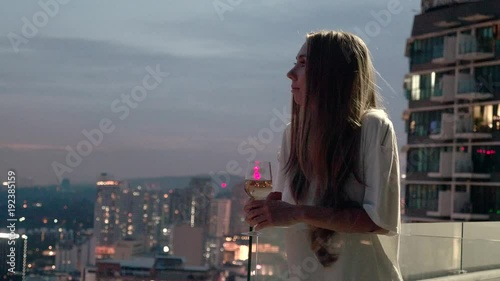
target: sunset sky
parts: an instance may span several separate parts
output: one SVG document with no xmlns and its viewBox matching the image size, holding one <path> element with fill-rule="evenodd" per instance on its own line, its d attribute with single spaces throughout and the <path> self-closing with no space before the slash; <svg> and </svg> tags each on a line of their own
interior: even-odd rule
<svg viewBox="0 0 500 281">
<path fill-rule="evenodd" d="M 5 177 L 8 169 L 15 168 L 20 177 L 32 177 L 37 184 L 55 184 L 58 178 L 52 166 L 57 162 L 71 169 L 62 174 L 73 182 L 93 182 L 99 173 L 106 171 L 118 178 L 199 174 L 226 170 L 228 162 L 236 171 L 239 166 L 244 168 L 252 150 L 256 150 L 258 159 L 275 161 L 282 132 L 272 129 L 281 125 L 275 112 L 288 113 L 291 100 L 290 81 L 286 77 L 307 32 L 320 29 L 333 29 L 353 32 L 365 39 L 373 55 L 375 66 L 379 72 L 378 81 L 385 106 L 396 127 L 400 146 L 406 142 L 401 115 L 407 104 L 402 87 L 404 74 L 408 72 L 408 62 L 404 55 L 405 40 L 409 37 L 414 16 L 419 10 L 420 1 L 397 0 L 319 1 L 312 3 L 297 0 L 135 1 L 69 1 L 43 0 L 39 1 L 2 1 L 0 23 L 0 179 Z M 113 127 L 112 132 L 102 134 L 102 139 L 74 168 L 67 164 L 68 146 L 74 149 L 87 138 L 82 132 L 99 131 L 104 119 L 105 127 Z M 140 101 L 128 105 L 122 98 L 142 86 L 144 78 L 154 85 Z M 168 74 L 156 81 L 150 71 L 157 68 Z M 257 149 L 251 147 L 248 137 L 257 138 Z M 271 139 L 268 143 L 259 142 L 259 134 Z M 398 12 L 389 12 L 397 6 Z"/>
</svg>

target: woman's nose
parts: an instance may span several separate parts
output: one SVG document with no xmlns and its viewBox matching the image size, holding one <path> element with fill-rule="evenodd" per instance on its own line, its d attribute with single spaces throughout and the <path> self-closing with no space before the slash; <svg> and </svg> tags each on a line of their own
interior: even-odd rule
<svg viewBox="0 0 500 281">
<path fill-rule="evenodd" d="M 287 77 L 292 80 L 296 80 L 296 77 L 293 70 L 294 70 L 293 68 L 289 70 L 287 74 Z"/>
</svg>

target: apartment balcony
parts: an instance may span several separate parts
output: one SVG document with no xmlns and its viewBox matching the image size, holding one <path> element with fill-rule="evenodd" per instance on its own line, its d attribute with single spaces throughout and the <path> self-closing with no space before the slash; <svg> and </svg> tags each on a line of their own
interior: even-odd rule
<svg viewBox="0 0 500 281">
<path fill-rule="evenodd" d="M 489 42 L 484 42 L 480 43 L 473 35 L 467 34 L 460 34 L 458 42 L 459 46 L 458 54 L 457 58 L 463 60 L 479 60 L 484 59 L 493 58 L 495 54 L 494 55 L 493 41 Z"/>
<path fill-rule="evenodd" d="M 433 94 L 430 99 L 432 100 L 430 101 L 441 102 L 448 102 L 453 101 L 455 97 L 454 92 L 455 94 L 455 76 L 453 75 L 443 75 L 440 82 L 435 88 Z"/>
<path fill-rule="evenodd" d="M 476 81 L 472 75 L 468 74 L 460 74 L 458 80 L 458 84 L 456 97 L 457 99 L 474 100 L 478 100 L 489 99 L 493 97 L 493 93 L 491 92 L 490 88 L 482 84 L 482 82 Z"/>
<path fill-rule="evenodd" d="M 436 209 L 433 211 L 427 211 L 427 216 L 436 217 L 449 217 L 451 213 L 451 193 L 450 189 L 445 191 L 439 191 L 438 196 Z"/>
<path fill-rule="evenodd" d="M 456 61 L 456 37 L 446 36 L 448 37 L 444 37 L 444 44 L 440 46 L 435 46 L 433 49 L 433 56 L 432 63 L 439 64 L 448 64 L 452 63 Z"/>
<path fill-rule="evenodd" d="M 439 132 L 435 133 L 430 133 L 429 138 L 436 140 L 449 140 L 454 138 L 453 129 L 453 125 L 454 115 L 449 113 L 443 113 L 441 119 L 441 123 Z"/>
<path fill-rule="evenodd" d="M 469 113 L 462 115 L 457 115 L 458 117 L 456 124 L 455 138 L 470 139 L 491 139 L 492 137 L 491 128 L 481 123 L 483 122 L 479 119 L 474 120 Z"/>
<path fill-rule="evenodd" d="M 460 192 L 456 191 L 454 195 L 454 209 L 451 215 L 451 219 L 455 219 L 468 221 L 475 220 L 488 220 L 490 215 L 484 214 L 474 213 L 473 207 L 470 201 L 470 192 Z"/>
<path fill-rule="evenodd" d="M 473 166 L 472 155 L 470 152 L 457 152 L 455 155 L 455 170 L 452 176 L 456 178 L 477 179 L 490 179 L 492 174 L 483 172 L 475 171 Z"/>
<path fill-rule="evenodd" d="M 430 281 L 447 280 L 451 281 L 494 280 L 500 280 L 500 239 L 500 222 L 434 222 L 430 223 L 402 223 L 400 232 L 399 265 L 404 281 Z M 308 235 L 308 229 L 293 226 L 285 228 L 269 228 L 263 230 L 263 235 L 256 241 L 252 245 L 250 268 L 250 275 L 246 280 L 250 281 L 257 280 L 299 280 L 298 274 L 313 274 L 312 263 L 303 262 L 303 270 L 289 272 L 286 251 L 287 245 L 283 238 L 287 233 L 299 231 L 298 235 Z M 266 245 L 272 245 L 278 247 L 278 253 L 271 253 L 278 258 L 269 258 L 270 253 L 264 247 L 260 247 L 261 244 Z M 381 235 L 381 241 L 383 248 L 390 237 Z M 363 264 L 351 264 L 356 268 L 363 269 Z M 317 260 L 314 256 L 310 256 L 312 261 Z"/>
<path fill-rule="evenodd" d="M 439 168 L 439 172 L 432 172 L 428 173 L 428 177 L 435 178 L 451 178 L 452 174 L 452 169 L 451 165 L 452 161 L 452 152 L 440 152 Z"/>
</svg>

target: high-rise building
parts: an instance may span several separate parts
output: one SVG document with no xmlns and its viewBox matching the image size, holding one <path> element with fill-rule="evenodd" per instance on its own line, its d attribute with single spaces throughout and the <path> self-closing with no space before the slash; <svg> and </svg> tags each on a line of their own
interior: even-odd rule
<svg viewBox="0 0 500 281">
<path fill-rule="evenodd" d="M 221 238 L 229 234 L 229 229 L 231 210 L 231 200 L 224 198 L 213 199 L 211 206 L 210 216 L 209 231 L 209 235 L 213 237 L 219 237 Z"/>
<path fill-rule="evenodd" d="M 191 179 L 187 190 L 190 200 L 187 207 L 189 210 L 189 225 L 192 227 L 202 227 L 206 235 L 208 232 L 208 228 L 210 221 L 210 206 L 215 196 L 215 192 L 213 183 L 211 178 L 207 177 L 195 177 Z"/>
<path fill-rule="evenodd" d="M 186 188 L 179 188 L 172 190 L 169 194 L 169 222 L 172 224 L 182 224 L 186 223 L 192 227 L 202 227 L 207 234 L 210 220 L 211 203 L 215 195 L 215 190 L 211 178 L 199 177 L 193 177 Z"/>
<path fill-rule="evenodd" d="M 422 12 L 415 16 L 411 37 L 407 40 L 406 55 L 410 60 L 410 72 L 406 75 L 404 86 L 410 107 L 403 113 L 409 141 L 404 148 L 407 158 L 406 172 L 403 177 L 405 216 L 407 221 L 456 220 L 500 220 L 500 0 L 457 0 L 453 1 L 435 0 L 422 0 Z"/>
<path fill-rule="evenodd" d="M 121 238 L 120 223 L 120 197 L 121 195 L 120 182 L 112 179 L 112 177 L 105 173 L 102 173 L 96 184 L 97 188 L 97 194 L 94 211 L 94 234 L 96 238 L 96 243 L 98 247 L 111 247 Z"/>
<path fill-rule="evenodd" d="M 85 270 L 85 267 L 95 265 L 95 237 L 90 233 L 86 232 L 77 239 L 68 239 L 60 240 L 56 245 L 55 262 L 56 270 L 60 272 L 70 272 L 77 271 L 81 272 Z"/>
<path fill-rule="evenodd" d="M 246 202 L 249 198 L 244 189 L 244 181 L 234 185 L 231 190 L 231 206 L 230 229 L 230 235 L 238 235 L 244 232 L 249 231 L 249 225 L 245 221 L 245 215 L 243 211 L 243 208 Z"/>
<path fill-rule="evenodd" d="M 231 200 L 226 198 L 218 198 L 213 200 L 211 204 L 210 219 L 208 237 L 207 242 L 207 248 L 210 249 L 207 257 L 209 265 L 220 266 L 223 261 L 223 251 L 220 250 L 223 249 L 223 244 L 225 240 L 225 236 L 229 235 L 229 231 L 231 212 Z"/>
<path fill-rule="evenodd" d="M 119 181 L 113 180 L 111 176 L 102 173 L 97 183 L 97 195 L 94 214 L 94 229 L 97 245 L 96 252 L 98 258 L 113 256 L 115 247 L 119 241 L 139 240 L 144 246 L 144 251 L 148 252 L 159 246 L 163 247 L 168 243 L 168 239 L 164 239 L 170 225 L 168 218 L 171 209 L 170 205 L 172 194 L 165 190 L 161 189 L 159 185 L 144 183 L 131 186 L 125 181 Z M 186 220 L 189 220 L 190 209 L 186 207 L 188 202 L 184 200 L 175 203 L 186 203 L 178 208 L 186 215 Z"/>
<path fill-rule="evenodd" d="M 60 187 L 61 191 L 65 191 L 66 192 L 71 191 L 71 187 L 70 180 L 66 178 L 63 178 L 60 184 Z"/>
<path fill-rule="evenodd" d="M 168 194 L 164 192 L 157 186 L 145 184 L 132 187 L 125 187 L 122 191 L 120 205 L 122 219 L 120 223 L 121 233 L 121 238 L 141 240 L 147 249 L 149 249 L 157 245 L 160 234 L 165 221 L 166 214 L 164 211 L 165 203 L 168 199 Z"/>
</svg>

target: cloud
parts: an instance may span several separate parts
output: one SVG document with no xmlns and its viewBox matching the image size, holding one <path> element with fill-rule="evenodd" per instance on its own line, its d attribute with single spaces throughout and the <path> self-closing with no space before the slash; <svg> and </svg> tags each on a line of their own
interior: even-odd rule
<svg viewBox="0 0 500 281">
<path fill-rule="evenodd" d="M 65 147 L 43 144 L 37 144 L 17 143 L 0 143 L 0 149 L 8 149 L 16 151 L 22 151 L 43 150 L 58 150 L 63 151 Z"/>
<path fill-rule="evenodd" d="M 274 108 L 281 109 L 290 104 L 289 80 L 285 76 L 307 32 L 319 29 L 343 29 L 351 32 L 356 27 L 362 27 L 373 18 L 370 12 L 384 8 L 388 1 L 319 1 L 312 3 L 296 0 L 244 0 L 220 20 L 210 1 L 189 2 L 177 1 L 144 1 L 138 6 L 134 1 L 108 2 L 72 2 L 45 28 L 15 55 L 7 38 L 0 38 L 0 99 L 0 144 L 0 171 L 9 167 L 23 167 L 23 172 L 34 175 L 40 181 L 52 181 L 51 161 L 64 159 L 64 147 L 82 140 L 82 130 L 96 128 L 101 118 L 111 118 L 116 124 L 116 130 L 106 137 L 98 153 L 89 157 L 71 177 L 81 180 L 95 176 L 99 171 L 117 169 L 116 175 L 157 175 L 198 173 L 224 168 L 227 161 L 241 158 L 237 151 L 238 141 L 254 135 L 268 124 Z M 379 83 L 399 135 L 404 135 L 400 114 L 407 102 L 401 92 L 402 77 L 407 70 L 407 62 L 403 55 L 405 39 L 410 33 L 412 15 L 409 11 L 417 4 L 401 0 L 405 11 L 368 44 L 374 56 L 376 67 L 396 92 Z M 158 64 L 172 74 L 121 122 L 110 109 L 110 103 L 140 83 L 146 66 Z M 20 17 L 32 14 L 37 5 L 10 8 L 11 14 L 0 19 L 0 32 L 4 34 L 21 27 Z M 273 158 L 279 142 L 278 137 L 260 156 Z"/>
</svg>

